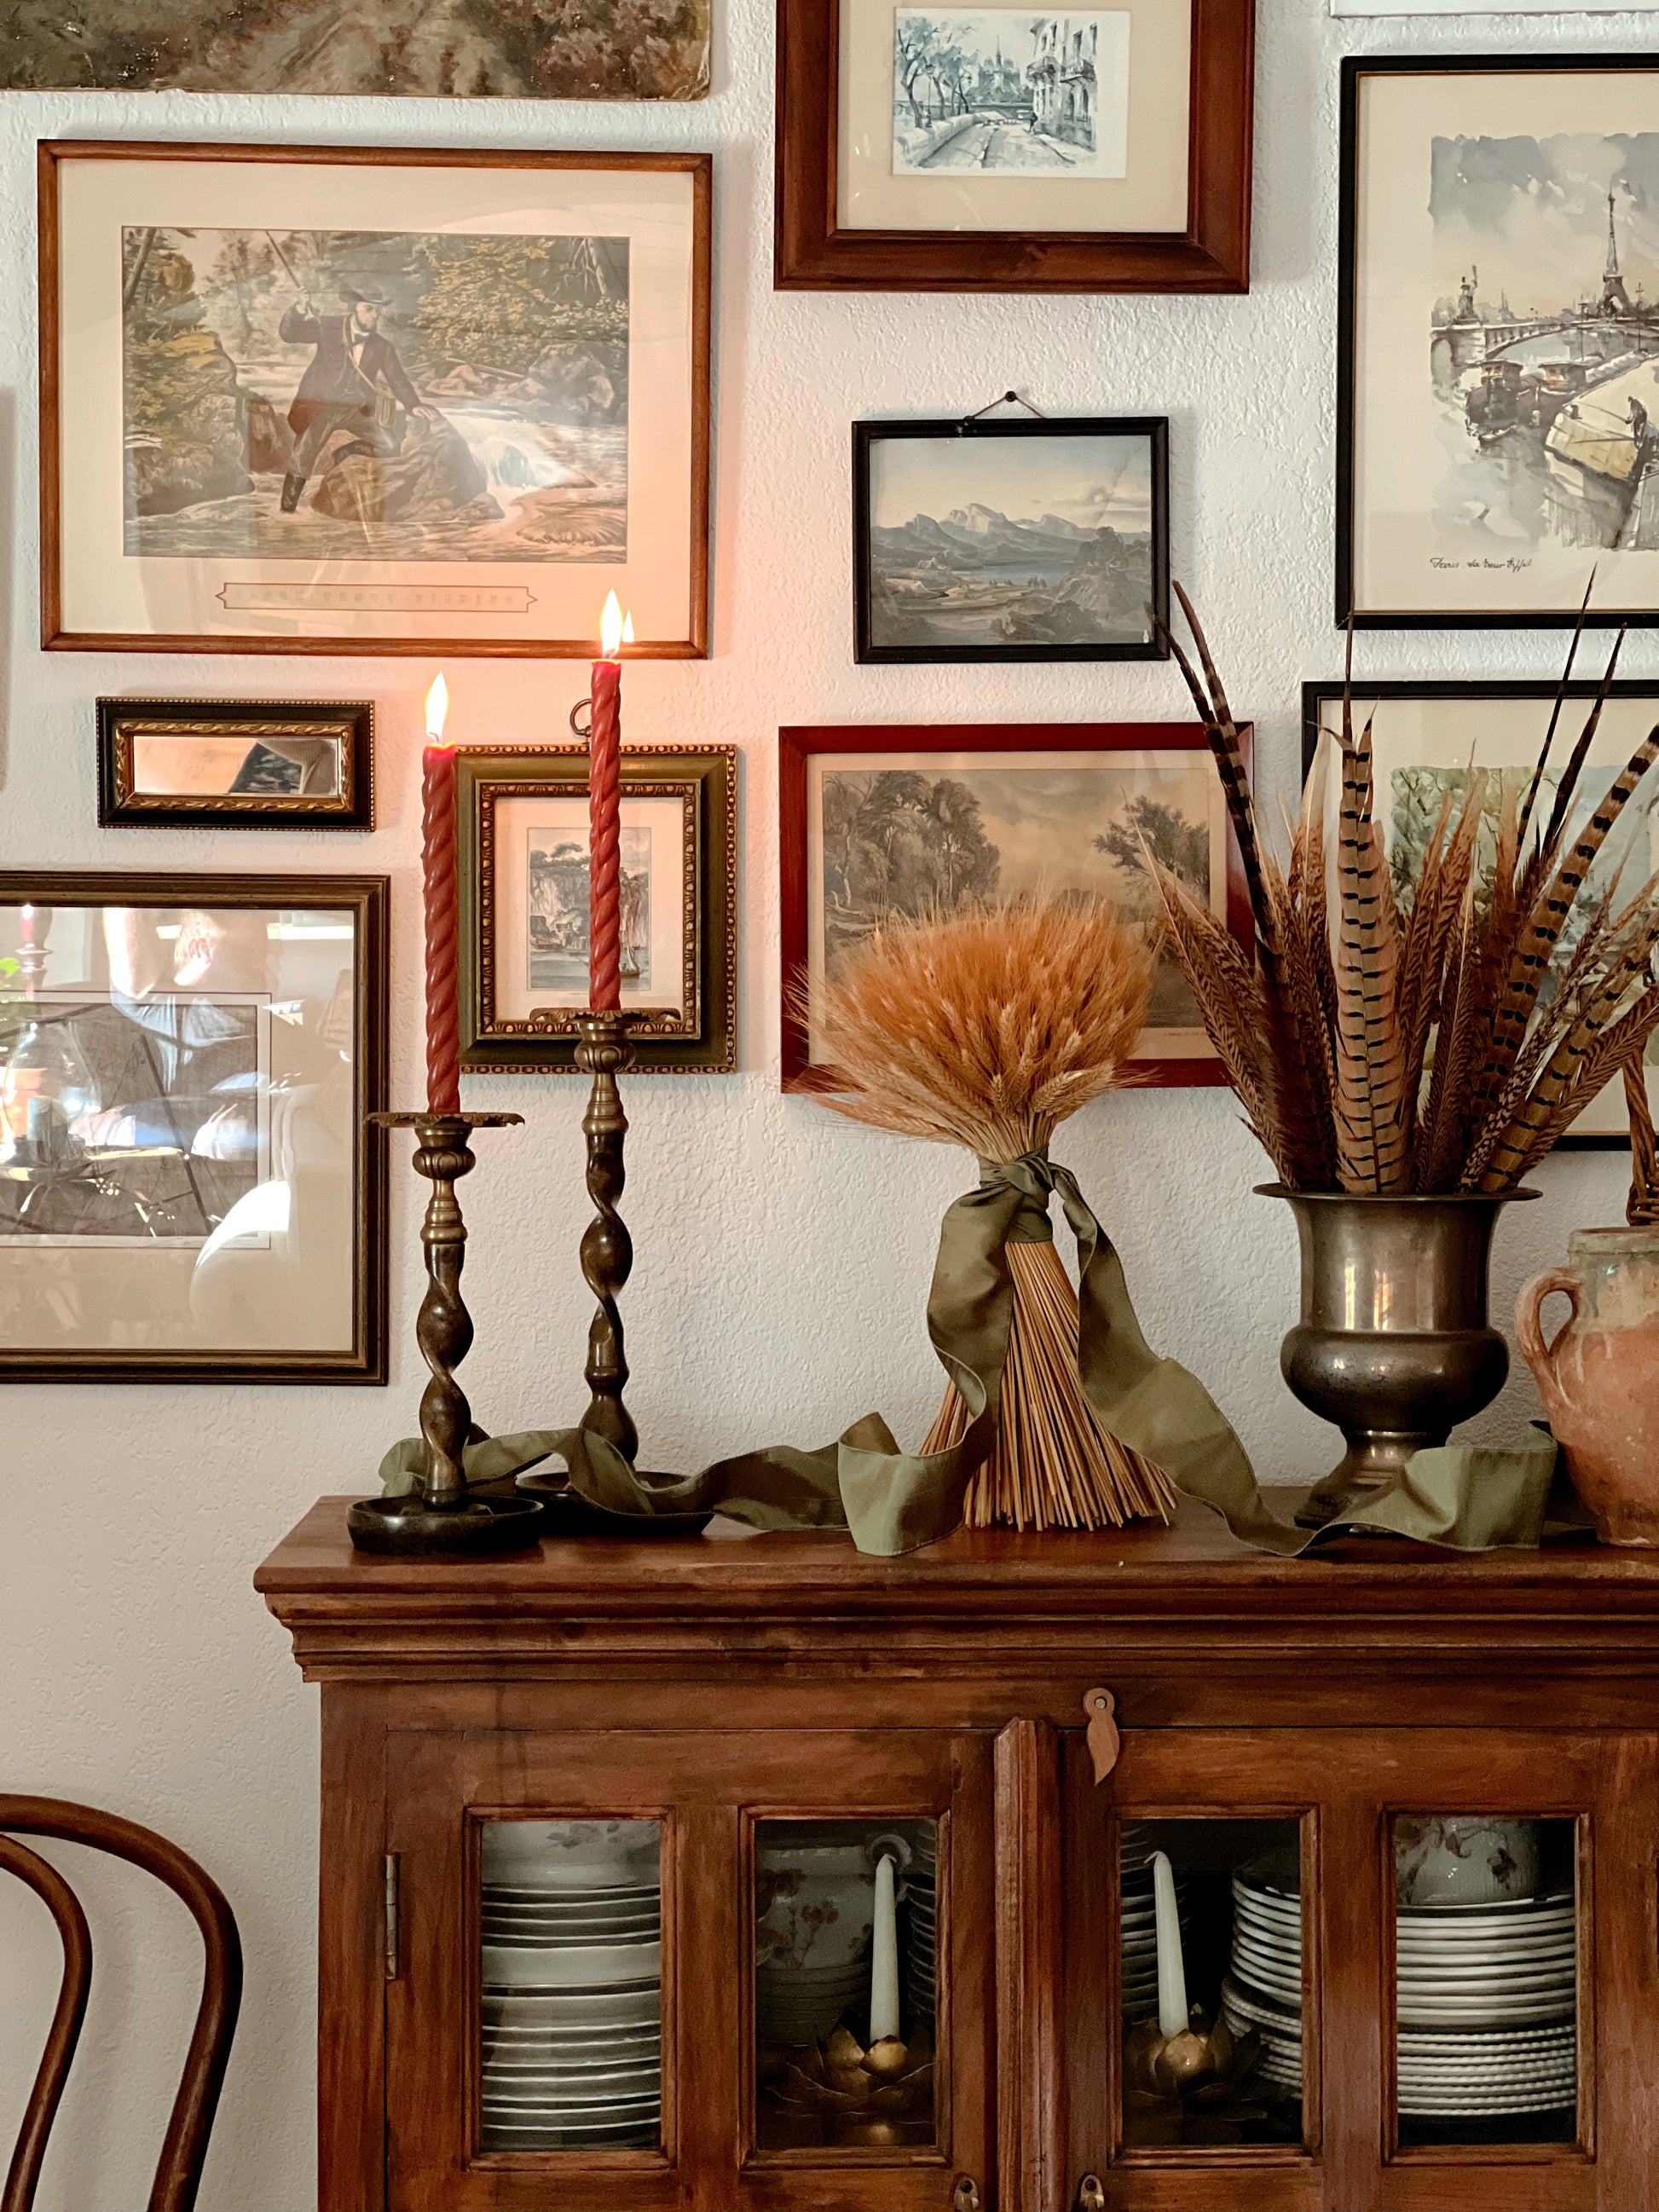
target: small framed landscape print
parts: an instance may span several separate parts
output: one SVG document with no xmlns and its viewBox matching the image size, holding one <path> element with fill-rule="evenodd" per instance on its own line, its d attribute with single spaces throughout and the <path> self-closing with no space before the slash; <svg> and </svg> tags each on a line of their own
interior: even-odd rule
<svg viewBox="0 0 1659 2212">
<path fill-rule="evenodd" d="M 1610 626 L 1659 623 L 1659 239 L 1651 214 L 1659 185 L 1659 56 L 1349 58 L 1343 70 L 1337 618 L 1362 629 L 1571 627 L 1594 576 L 1590 622 Z"/>
<path fill-rule="evenodd" d="M 1357 683 L 1351 707 L 1357 728 L 1372 720 L 1376 818 L 1385 838 L 1396 896 L 1408 900 L 1443 799 L 1464 789 L 1471 766 L 1488 771 L 1488 818 L 1494 836 L 1504 785 L 1525 795 L 1561 688 L 1553 682 L 1441 682 Z M 1619 680 L 1612 685 L 1581 774 L 1574 814 L 1585 819 L 1659 719 L 1659 682 Z M 1659 778 L 1650 774 L 1623 810 L 1616 828 L 1600 848 L 1587 880 L 1593 892 L 1611 884 L 1622 869 L 1629 896 L 1659 868 Z M 1614 1080 L 1585 1109 L 1561 1143 L 1566 1147 L 1613 1147 L 1629 1144 L 1622 1080 Z M 1587 681 L 1571 683 L 1544 777 L 1545 818 L 1549 798 L 1600 687 Z M 1343 686 L 1339 680 L 1304 686 L 1304 770 L 1309 771 L 1321 729 L 1340 731 Z M 1659 1040 L 1650 1040 L 1645 1065 L 1650 1097 L 1659 1114 Z M 1571 923 L 1561 949 L 1570 951 L 1582 923 Z M 1479 849 L 1491 866 L 1492 839 L 1485 836 Z M 1335 805 L 1334 779 L 1327 806 Z"/>
<path fill-rule="evenodd" d="M 853 426 L 856 656 L 860 662 L 1047 661 L 1166 658 L 1158 630 L 1169 616 L 1167 422 L 1162 418 L 1078 417 L 1027 421 L 862 422 Z"/>
<path fill-rule="evenodd" d="M 99 822 L 105 826 L 367 829 L 374 827 L 373 704 L 366 702 L 179 702 L 106 698 L 97 702 L 99 743 Z"/>
<path fill-rule="evenodd" d="M 72 9 L 49 0 L 27 0 L 10 13 L 0 55 L 0 88 L 142 91 L 175 89 L 200 93 L 642 100 L 698 99 L 708 91 L 709 0 L 652 0 L 621 16 L 604 0 L 471 0 L 464 9 L 408 0 L 359 0 L 346 12 L 327 0 L 238 0 L 204 8 L 202 0 L 76 0 Z"/>
<path fill-rule="evenodd" d="M 699 657 L 708 651 L 710 156 L 51 142 L 40 146 L 42 642 L 64 650 L 591 656 L 605 597 L 613 587 L 632 616 L 636 657 Z"/>
<path fill-rule="evenodd" d="M 10 872 L 0 875 L 0 1376 L 35 1381 L 290 1381 L 379 1383 L 386 1380 L 386 1138 L 366 1117 L 386 1106 L 387 881 L 383 878 Z"/>
<path fill-rule="evenodd" d="M 924 7 L 910 0 L 779 0 L 775 281 L 781 289 L 1243 293 L 1249 284 L 1254 0 L 1133 0 L 1054 15 L 1008 6 Z"/>
<path fill-rule="evenodd" d="M 780 731 L 782 1025 L 782 1088 L 833 1091 L 839 1079 L 816 1044 L 811 1006 L 823 981 L 882 927 L 972 904 L 1033 896 L 1106 897 L 1123 918 L 1153 920 L 1160 902 L 1141 862 L 1142 841 L 1224 919 L 1243 945 L 1251 941 L 1248 892 L 1207 742 L 1196 724 L 1140 724 L 789 726 Z M 1166 953 L 1158 963 L 1147 1025 L 1131 1065 L 1139 1083 L 1164 1086 L 1221 1085 L 1225 1079 L 1178 965 Z"/>
<path fill-rule="evenodd" d="M 457 795 L 461 886 L 461 1066 L 468 1071 L 574 1073 L 577 1016 L 589 1005 L 589 824 L 586 749 L 572 746 L 537 749 L 458 748 Z M 629 1017 L 637 1069 L 646 1073 L 728 1073 L 736 1066 L 737 749 L 668 745 L 625 750 L 621 760 L 622 1008 Z"/>
</svg>

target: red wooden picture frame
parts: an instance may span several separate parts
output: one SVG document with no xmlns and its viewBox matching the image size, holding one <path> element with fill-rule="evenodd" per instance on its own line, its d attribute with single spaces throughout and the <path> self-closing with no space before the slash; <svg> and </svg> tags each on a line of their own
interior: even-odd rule
<svg viewBox="0 0 1659 2212">
<path fill-rule="evenodd" d="M 826 1091 L 838 1087 L 835 1069 L 811 1064 L 808 1030 L 793 1006 L 794 987 L 806 973 L 809 956 L 808 780 L 810 759 L 822 754 L 1192 750 L 1208 753 L 1203 726 L 1196 722 L 1069 723 L 1058 724 L 854 725 L 785 726 L 779 731 L 781 1088 L 786 1091 Z M 1149 1055 L 1129 1063 L 1139 1087 L 1224 1086 L 1228 1079 L 1218 1058 L 1207 1054 L 1180 1057 Z M 1231 826 L 1227 835 L 1226 915 L 1229 929 L 1248 951 L 1254 943 L 1249 894 L 1241 857 Z M 1239 729 L 1247 768 L 1251 759 L 1253 728 L 1245 723 Z"/>
<path fill-rule="evenodd" d="M 1249 291 L 1253 137 L 1255 0 L 1192 0 L 1187 225 L 1183 232 L 913 230 L 844 228 L 838 221 L 841 54 L 841 0 L 778 0 L 777 117 L 775 153 L 775 286 L 780 289 L 1240 294 Z"/>
</svg>

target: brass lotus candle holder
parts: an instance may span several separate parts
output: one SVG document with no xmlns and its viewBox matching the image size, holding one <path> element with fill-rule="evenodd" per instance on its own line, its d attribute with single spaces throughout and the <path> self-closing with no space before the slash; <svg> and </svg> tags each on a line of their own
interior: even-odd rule
<svg viewBox="0 0 1659 2212">
<path fill-rule="evenodd" d="M 926 2026 L 918 2021 L 908 2039 L 887 2037 L 866 2048 L 845 2025 L 811 2048 L 781 2054 L 769 2092 L 774 2105 L 800 2124 L 805 2136 L 838 2148 L 888 2148 L 929 2142 L 933 2136 L 933 2047 Z"/>
</svg>

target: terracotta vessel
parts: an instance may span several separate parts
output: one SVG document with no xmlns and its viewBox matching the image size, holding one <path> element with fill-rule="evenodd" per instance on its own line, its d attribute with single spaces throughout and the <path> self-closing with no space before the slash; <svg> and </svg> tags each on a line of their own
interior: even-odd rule
<svg viewBox="0 0 1659 2212">
<path fill-rule="evenodd" d="M 1552 1430 L 1565 1452 L 1569 1474 L 1606 1543 L 1632 1546 L 1659 1546 L 1659 1228 L 1579 1230 L 1570 1237 L 1568 1265 L 1540 1275 L 1522 1291 L 1516 1305 L 1516 1338 L 1538 1384 Z M 1542 1302 L 1557 1291 L 1570 1299 L 1572 1312 L 1554 1337 L 1546 1341 L 1540 1324 Z"/>
</svg>

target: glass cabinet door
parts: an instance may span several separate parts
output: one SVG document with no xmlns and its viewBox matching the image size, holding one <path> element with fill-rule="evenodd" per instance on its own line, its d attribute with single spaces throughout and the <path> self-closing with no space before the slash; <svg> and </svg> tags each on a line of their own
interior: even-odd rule
<svg viewBox="0 0 1659 2212">
<path fill-rule="evenodd" d="M 605 2212 L 811 2206 L 815 2212 L 951 2212 L 958 2176 L 972 2176 L 987 2211 L 994 2203 L 990 2105 L 994 1891 L 988 1741 L 945 1732 L 434 1733 L 397 1738 L 388 1767 L 388 1847 L 397 1864 L 396 1972 L 386 1988 L 388 2212 Z"/>
<path fill-rule="evenodd" d="M 1432 1730 L 1139 1732 L 1126 1727 L 1117 1767 L 1098 1789 L 1083 1741 L 1068 1737 L 1062 1771 L 1069 2186 L 1091 2171 L 1103 2178 L 1105 2205 L 1218 2212 L 1271 2202 L 1274 2212 L 1402 2212 L 1616 2211 L 1650 2192 L 1649 2130 L 1609 2118 L 1650 2112 L 1659 2090 L 1659 2047 L 1647 2028 L 1659 2003 L 1655 1886 L 1659 1807 L 1654 1740 Z"/>
</svg>

